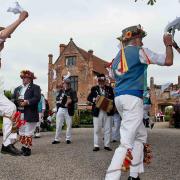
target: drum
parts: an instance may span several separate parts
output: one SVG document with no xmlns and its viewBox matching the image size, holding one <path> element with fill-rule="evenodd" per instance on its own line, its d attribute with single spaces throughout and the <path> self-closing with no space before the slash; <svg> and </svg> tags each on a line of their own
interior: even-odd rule
<svg viewBox="0 0 180 180">
<path fill-rule="evenodd" d="M 104 96 L 99 96 L 99 98 L 98 98 L 96 103 L 96 107 L 104 111 L 109 113 L 113 108 L 113 100 L 109 99 Z"/>
</svg>

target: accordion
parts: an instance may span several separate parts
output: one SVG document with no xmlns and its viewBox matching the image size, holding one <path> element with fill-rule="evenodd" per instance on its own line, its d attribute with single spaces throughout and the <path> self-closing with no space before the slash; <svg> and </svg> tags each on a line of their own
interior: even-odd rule
<svg viewBox="0 0 180 180">
<path fill-rule="evenodd" d="M 113 100 L 109 99 L 104 96 L 99 96 L 99 98 L 98 98 L 96 103 L 96 107 L 104 111 L 109 113 L 113 108 Z"/>
</svg>

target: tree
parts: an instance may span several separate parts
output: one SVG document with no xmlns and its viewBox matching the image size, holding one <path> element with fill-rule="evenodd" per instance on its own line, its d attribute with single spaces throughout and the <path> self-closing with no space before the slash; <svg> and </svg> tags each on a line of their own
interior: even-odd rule
<svg viewBox="0 0 180 180">
<path fill-rule="evenodd" d="M 156 2 L 156 0 L 148 0 L 147 4 L 150 5 L 154 5 Z M 136 3 L 138 0 L 135 0 Z"/>
<path fill-rule="evenodd" d="M 4 94 L 10 101 L 12 98 L 12 94 L 10 90 L 6 90 L 5 89 Z"/>
</svg>

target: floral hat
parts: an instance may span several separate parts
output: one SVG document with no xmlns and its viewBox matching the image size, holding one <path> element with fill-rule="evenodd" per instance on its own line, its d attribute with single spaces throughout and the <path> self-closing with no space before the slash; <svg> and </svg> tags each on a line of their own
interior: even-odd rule
<svg viewBox="0 0 180 180">
<path fill-rule="evenodd" d="M 123 30 L 122 31 L 122 36 L 118 37 L 117 39 L 123 42 L 126 42 L 135 38 L 142 38 L 146 36 L 147 34 L 143 29 L 141 25 L 139 24 L 140 25 L 132 26 L 128 27 Z"/>
<path fill-rule="evenodd" d="M 20 73 L 21 80 L 23 78 L 29 78 L 33 80 L 33 79 L 37 79 L 36 78 L 34 75 L 34 73 L 28 70 L 22 70 Z"/>
</svg>

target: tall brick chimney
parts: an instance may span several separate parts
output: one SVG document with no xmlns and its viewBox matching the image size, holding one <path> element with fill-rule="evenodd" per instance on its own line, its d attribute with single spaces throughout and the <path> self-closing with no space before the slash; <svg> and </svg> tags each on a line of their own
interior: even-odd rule
<svg viewBox="0 0 180 180">
<path fill-rule="evenodd" d="M 53 55 L 51 54 L 48 55 L 49 60 L 49 64 L 52 64 L 53 62 Z"/>
<path fill-rule="evenodd" d="M 178 86 L 180 86 L 180 76 L 178 76 Z"/>
<path fill-rule="evenodd" d="M 61 54 L 64 50 L 66 46 L 65 44 L 60 44 L 59 47 L 59 53 Z"/>
</svg>

